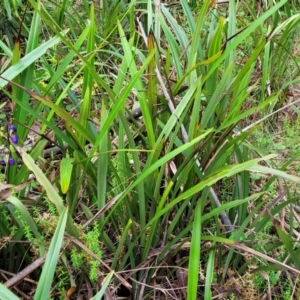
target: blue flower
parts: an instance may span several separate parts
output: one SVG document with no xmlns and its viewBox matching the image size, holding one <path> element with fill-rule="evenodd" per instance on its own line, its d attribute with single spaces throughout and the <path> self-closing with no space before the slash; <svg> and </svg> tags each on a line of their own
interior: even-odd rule
<svg viewBox="0 0 300 300">
<path fill-rule="evenodd" d="M 18 142 L 18 136 L 14 134 L 11 136 L 11 141 L 13 144 L 17 144 Z"/>
<path fill-rule="evenodd" d="M 17 128 L 13 125 L 9 125 L 8 129 L 13 132 L 17 132 Z"/>
<path fill-rule="evenodd" d="M 10 165 L 14 165 L 15 163 L 15 162 L 14 158 L 10 157 L 8 161 L 9 166 Z"/>
</svg>

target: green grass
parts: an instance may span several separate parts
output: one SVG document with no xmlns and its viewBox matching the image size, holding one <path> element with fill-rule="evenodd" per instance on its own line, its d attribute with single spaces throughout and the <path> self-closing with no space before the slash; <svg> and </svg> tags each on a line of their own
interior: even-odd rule
<svg viewBox="0 0 300 300">
<path fill-rule="evenodd" d="M 218 286 L 223 286 L 225 299 L 236 299 L 239 295 L 232 291 L 232 285 L 237 286 L 242 298 L 260 299 L 268 290 L 276 298 L 278 289 L 286 298 L 296 296 L 299 282 L 290 280 L 299 276 L 299 249 L 295 229 L 298 223 L 293 204 L 297 204 L 297 186 L 300 180 L 297 164 L 300 154 L 298 147 L 299 105 L 286 95 L 296 93 L 300 70 L 297 40 L 300 17 L 297 1 L 265 1 L 259 9 L 250 1 L 215 4 L 208 0 L 200 2 L 183 0 L 156 6 L 150 1 L 101 1 L 94 4 L 87 1 L 29 1 L 26 7 L 18 1 L 5 0 L 0 6 L 0 15 L 7 25 L 0 29 L 0 58 L 1 62 L 0 93 L 0 154 L 1 163 L 0 208 L 1 270 L 9 273 L 1 278 L 0 299 L 20 299 L 24 277 L 14 282 L 22 270 L 38 261 L 43 261 L 26 275 L 31 280 L 25 293 L 33 295 L 34 299 L 59 299 L 83 297 L 98 299 L 114 295 L 142 299 L 214 299 L 218 294 Z M 293 115 L 292 119 L 284 118 L 284 110 Z M 132 116 L 138 108 L 139 117 Z"/>
</svg>

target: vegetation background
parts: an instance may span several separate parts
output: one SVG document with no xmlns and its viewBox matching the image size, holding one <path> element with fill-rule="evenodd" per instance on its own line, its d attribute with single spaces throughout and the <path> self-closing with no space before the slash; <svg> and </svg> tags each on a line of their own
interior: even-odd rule
<svg viewBox="0 0 300 300">
<path fill-rule="evenodd" d="M 299 112 L 299 36 L 300 6 L 297 0 L 263 1 L 182 0 L 178 1 L 138 0 L 61 1 L 5 0 L 0 3 L 0 152 L 0 257 L 0 299 L 207 299 L 300 299 L 299 225 Z"/>
</svg>

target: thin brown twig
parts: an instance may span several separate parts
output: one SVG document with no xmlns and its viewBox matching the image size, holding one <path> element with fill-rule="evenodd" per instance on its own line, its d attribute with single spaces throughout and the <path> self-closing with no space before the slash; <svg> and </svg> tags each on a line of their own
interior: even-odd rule
<svg viewBox="0 0 300 300">
<path fill-rule="evenodd" d="M 7 281 L 3 284 L 8 288 L 10 288 L 12 287 L 18 283 L 27 276 L 39 267 L 45 262 L 46 256 L 47 255 L 43 255 L 43 256 L 39 258 L 32 263 L 24 269 Z"/>
</svg>

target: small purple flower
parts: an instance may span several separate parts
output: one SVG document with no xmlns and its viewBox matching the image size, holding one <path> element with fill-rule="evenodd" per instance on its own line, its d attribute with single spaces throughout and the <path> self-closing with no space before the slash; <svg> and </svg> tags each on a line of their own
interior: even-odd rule
<svg viewBox="0 0 300 300">
<path fill-rule="evenodd" d="M 2 156 L 0 159 L 0 165 L 5 165 L 5 161 Z"/>
<path fill-rule="evenodd" d="M 13 132 L 17 132 L 17 128 L 13 125 L 9 125 L 8 129 Z"/>
<path fill-rule="evenodd" d="M 13 144 L 17 144 L 18 142 L 18 136 L 14 134 L 11 136 L 11 141 Z"/>
<path fill-rule="evenodd" d="M 10 157 L 8 161 L 9 166 L 10 165 L 14 165 L 15 163 L 15 162 L 14 158 Z"/>
</svg>

